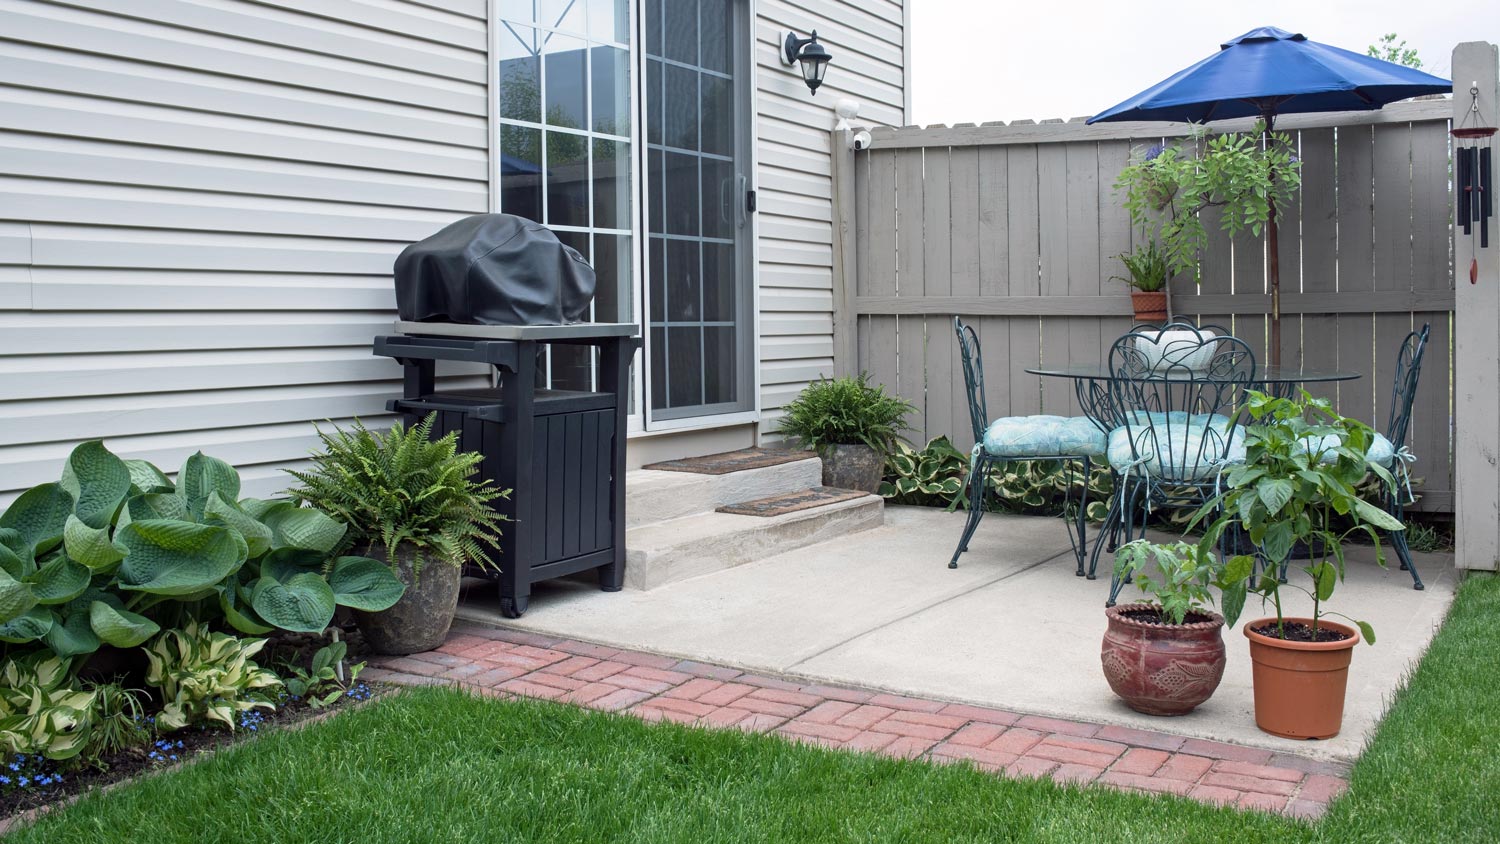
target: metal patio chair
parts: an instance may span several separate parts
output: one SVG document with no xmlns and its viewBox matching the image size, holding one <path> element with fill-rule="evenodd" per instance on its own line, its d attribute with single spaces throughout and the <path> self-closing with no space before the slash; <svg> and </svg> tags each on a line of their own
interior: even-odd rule
<svg viewBox="0 0 1500 844">
<path fill-rule="evenodd" d="M 1107 364 L 1112 377 L 1106 397 L 1114 405 L 1110 413 L 1120 424 L 1110 431 L 1106 458 L 1119 480 L 1107 525 L 1118 525 L 1125 538 L 1144 536 L 1148 514 L 1159 509 L 1197 508 L 1213 496 L 1224 467 L 1244 459 L 1243 395 L 1255 385 L 1256 359 L 1248 344 L 1226 333 L 1204 334 L 1205 327 L 1174 321 L 1162 327 L 1138 328 L 1114 341 Z M 1107 606 L 1113 606 L 1124 581 L 1113 575 Z M 1182 331 L 1181 339 L 1159 345 L 1157 331 Z"/>
<path fill-rule="evenodd" d="M 1384 491 L 1382 504 L 1392 516 L 1404 522 L 1405 507 L 1413 501 L 1410 491 L 1410 464 L 1416 459 L 1404 446 L 1407 436 L 1425 349 L 1429 338 L 1430 324 L 1423 324 L 1421 328 L 1408 334 L 1398 352 L 1390 412 L 1384 436 L 1378 436 L 1368 456 L 1381 462 L 1396 478 L 1396 488 Z M 1410 571 L 1415 591 L 1425 587 L 1411 558 L 1405 531 L 1390 531 L 1389 535 L 1400 562 L 1401 569 Z M 1384 459 L 1387 449 L 1391 455 L 1388 461 Z"/>
<path fill-rule="evenodd" d="M 1103 457 L 1105 450 L 1104 431 L 1089 417 L 1034 416 L 990 418 L 987 409 L 982 358 L 979 340 L 975 330 L 955 317 L 953 322 L 960 349 L 970 419 L 975 441 L 971 459 L 968 495 L 969 512 L 961 538 L 948 567 L 957 568 L 959 556 L 965 551 L 984 513 L 984 499 L 991 468 L 998 464 L 1014 461 L 1049 460 L 1063 461 L 1071 478 L 1073 461 L 1081 461 L 1083 482 L 1076 514 L 1071 514 L 1072 484 L 1066 486 L 1063 517 L 1077 564 L 1076 575 L 1085 576 L 1084 562 L 1086 558 L 1088 489 L 1092 474 L 1092 462 Z"/>
</svg>

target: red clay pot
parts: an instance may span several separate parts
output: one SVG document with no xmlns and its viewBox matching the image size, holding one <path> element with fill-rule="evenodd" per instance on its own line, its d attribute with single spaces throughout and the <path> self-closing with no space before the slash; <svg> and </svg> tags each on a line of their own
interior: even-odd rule
<svg viewBox="0 0 1500 844">
<path fill-rule="evenodd" d="M 1136 322 L 1155 323 L 1164 323 L 1167 319 L 1167 308 L 1166 293 L 1162 291 L 1143 292 L 1139 291 L 1132 291 L 1131 298 Z"/>
<path fill-rule="evenodd" d="M 1297 739 L 1326 739 L 1337 735 L 1340 731 L 1352 650 L 1361 640 L 1355 627 L 1319 619 L 1319 626 L 1336 629 L 1349 637 L 1338 642 L 1304 642 L 1288 641 L 1255 633 L 1252 628 L 1275 622 L 1274 617 L 1248 622 L 1242 630 L 1250 642 L 1256 723 L 1261 730 L 1282 737 Z M 1284 621 L 1311 625 L 1311 618 L 1288 618 Z"/>
<path fill-rule="evenodd" d="M 1157 608 L 1148 604 L 1124 604 L 1106 609 L 1108 626 L 1103 639 L 1101 658 L 1105 675 L 1112 689 L 1134 710 L 1151 715 L 1184 715 L 1210 698 L 1221 681 L 1226 661 L 1225 648 L 1221 635 L 1225 619 L 1216 613 L 1204 612 L 1209 620 L 1180 625 L 1150 624 L 1125 617 L 1124 612 Z"/>
</svg>

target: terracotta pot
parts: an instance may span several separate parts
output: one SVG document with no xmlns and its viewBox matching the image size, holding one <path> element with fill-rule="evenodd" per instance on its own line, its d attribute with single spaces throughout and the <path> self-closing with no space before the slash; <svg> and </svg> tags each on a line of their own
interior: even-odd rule
<svg viewBox="0 0 1500 844">
<path fill-rule="evenodd" d="M 1143 292 L 1139 291 L 1132 291 L 1131 298 L 1136 322 L 1157 323 L 1166 322 L 1168 316 L 1167 309 L 1166 292 L 1162 291 Z"/>
<path fill-rule="evenodd" d="M 1186 714 L 1211 697 L 1221 681 L 1226 661 L 1225 648 L 1221 635 L 1225 620 L 1218 613 L 1202 612 L 1209 620 L 1179 625 L 1146 623 L 1128 618 L 1123 613 L 1157 608 L 1149 604 L 1124 604 L 1106 609 L 1108 625 L 1102 644 L 1101 659 L 1105 675 L 1111 687 L 1132 709 L 1146 714 L 1171 716 Z"/>
<path fill-rule="evenodd" d="M 1353 627 L 1325 620 L 1319 620 L 1319 626 L 1336 629 L 1349 637 L 1338 642 L 1304 642 L 1288 641 L 1255 633 L 1252 629 L 1276 621 L 1270 618 L 1248 622 L 1242 630 L 1250 642 L 1256 722 L 1259 728 L 1274 735 L 1296 739 L 1327 739 L 1338 734 L 1341 727 L 1348 673 L 1353 648 L 1360 640 L 1358 631 Z M 1309 618 L 1286 618 L 1288 622 L 1313 623 Z"/>
<path fill-rule="evenodd" d="M 393 569 L 400 581 L 407 587 L 401 599 L 392 607 L 380 612 L 356 612 L 355 617 L 371 649 L 379 654 L 402 655 L 430 650 L 444 642 L 454 617 L 460 586 L 460 567 L 429 559 L 422 562 L 419 575 L 414 572 L 414 564 L 421 556 L 421 552 L 410 544 L 397 545 Z M 370 546 L 354 552 L 390 564 L 382 546 Z"/>
<path fill-rule="evenodd" d="M 824 486 L 878 493 L 884 470 L 884 460 L 882 455 L 874 449 L 862 444 L 852 445 L 832 445 L 822 457 L 822 482 Z"/>
</svg>

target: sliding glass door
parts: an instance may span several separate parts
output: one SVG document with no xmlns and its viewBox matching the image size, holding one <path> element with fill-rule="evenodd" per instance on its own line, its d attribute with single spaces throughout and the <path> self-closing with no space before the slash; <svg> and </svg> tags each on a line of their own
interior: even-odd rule
<svg viewBox="0 0 1500 844">
<path fill-rule="evenodd" d="M 646 370 L 649 423 L 729 414 L 754 409 L 751 246 L 749 219 L 749 25 L 747 0 L 643 0 L 643 81 L 645 162 L 646 294 Z"/>
</svg>

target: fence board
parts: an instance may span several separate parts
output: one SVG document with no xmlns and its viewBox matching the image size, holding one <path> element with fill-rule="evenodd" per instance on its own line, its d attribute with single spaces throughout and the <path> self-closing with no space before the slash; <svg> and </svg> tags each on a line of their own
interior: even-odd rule
<svg viewBox="0 0 1500 844">
<path fill-rule="evenodd" d="M 1323 294 L 1338 297 L 1338 222 L 1336 202 L 1335 129 L 1314 129 L 1301 132 L 1299 137 L 1302 187 L 1298 194 L 1300 202 L 1301 290 L 1306 295 Z M 1306 369 L 1336 369 L 1338 361 L 1337 317 L 1325 314 L 1301 314 L 1299 362 Z M 1309 385 L 1309 393 L 1332 400 L 1337 400 L 1337 386 L 1331 384 Z M 1284 313 L 1290 297 L 1283 296 Z"/>
</svg>

